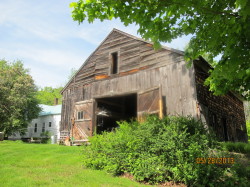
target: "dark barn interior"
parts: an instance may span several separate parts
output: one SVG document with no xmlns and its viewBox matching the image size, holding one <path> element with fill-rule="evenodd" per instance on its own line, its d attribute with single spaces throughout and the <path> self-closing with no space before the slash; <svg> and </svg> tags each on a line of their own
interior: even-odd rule
<svg viewBox="0 0 250 187">
<path fill-rule="evenodd" d="M 111 131 L 115 128 L 118 127 L 117 121 L 128 120 L 132 119 L 137 117 L 137 94 L 128 94 L 130 95 L 117 96 L 101 98 L 96 99 L 97 105 L 96 120 L 97 124 L 96 133 L 99 134 L 103 132 L 104 131 Z"/>
</svg>

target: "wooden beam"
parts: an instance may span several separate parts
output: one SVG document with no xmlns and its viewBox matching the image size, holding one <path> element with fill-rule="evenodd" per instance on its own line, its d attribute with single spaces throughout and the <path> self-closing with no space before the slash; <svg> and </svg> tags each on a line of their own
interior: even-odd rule
<svg viewBox="0 0 250 187">
<path fill-rule="evenodd" d="M 159 118 L 162 119 L 163 117 L 163 107 L 162 92 L 162 87 L 163 86 L 159 85 Z"/>
<path fill-rule="evenodd" d="M 103 100 L 98 99 L 97 102 L 101 102 L 102 103 L 111 105 L 120 107 L 124 107 L 123 106 L 122 102 L 121 104 L 116 103 Z"/>
</svg>

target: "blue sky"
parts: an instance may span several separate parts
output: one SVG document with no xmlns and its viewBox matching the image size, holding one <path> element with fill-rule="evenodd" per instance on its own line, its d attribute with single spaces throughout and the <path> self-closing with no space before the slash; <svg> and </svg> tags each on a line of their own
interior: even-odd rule
<svg viewBox="0 0 250 187">
<path fill-rule="evenodd" d="M 32 0 L 1 0 L 0 5 L 0 59 L 4 59 L 8 61 L 21 60 L 24 64 L 25 68 L 28 68 L 37 86 L 42 87 L 49 86 L 56 87 L 65 85 L 72 68 L 77 69 L 83 64 L 85 60 L 95 49 L 109 33 L 114 28 L 118 29 L 133 35 L 140 37 L 137 33 L 137 26 L 133 25 L 126 27 L 118 20 L 107 21 L 103 22 L 97 21 L 91 24 L 85 22 L 80 25 L 71 18 L 71 10 L 69 7 L 70 2 L 75 0 L 42 0 L 38 1 Z M 170 44 L 163 44 L 176 49 L 183 50 L 184 46 L 188 43 L 189 37 L 183 37 L 172 41 Z"/>
</svg>

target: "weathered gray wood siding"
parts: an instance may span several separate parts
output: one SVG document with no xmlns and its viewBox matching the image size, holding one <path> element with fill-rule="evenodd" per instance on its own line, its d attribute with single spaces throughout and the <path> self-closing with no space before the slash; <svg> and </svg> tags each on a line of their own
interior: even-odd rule
<svg viewBox="0 0 250 187">
<path fill-rule="evenodd" d="M 108 37 L 89 58 L 85 63 L 80 70 L 63 91 L 62 127 L 66 128 L 72 116 L 73 109 L 72 108 L 75 102 L 92 99 L 92 98 L 111 95 L 125 94 L 131 92 L 140 92 L 161 85 L 166 114 L 196 115 L 196 102 L 194 76 L 193 68 L 188 69 L 183 59 L 183 55 L 177 53 L 171 50 L 163 49 L 156 51 L 153 48 L 151 44 L 130 37 L 119 32 L 113 31 Z M 119 66 L 118 74 L 110 75 L 110 57 L 112 52 L 118 52 Z"/>
<path fill-rule="evenodd" d="M 142 70 L 135 73 L 119 77 L 120 76 L 94 82 L 89 85 L 84 86 L 84 95 L 82 95 L 83 100 L 88 100 L 96 97 L 116 95 L 120 95 L 132 92 L 136 93 L 145 90 L 162 85 L 162 94 L 165 101 L 164 101 L 168 114 L 181 114 L 185 115 L 190 114 L 194 114 L 195 107 L 196 103 L 194 103 L 195 97 L 194 83 L 192 79 L 192 69 L 186 69 L 186 65 L 184 61 L 182 61 L 175 64 L 176 65 L 171 64 L 164 66 L 147 70 Z M 81 98 L 78 94 L 77 98 Z"/>
</svg>

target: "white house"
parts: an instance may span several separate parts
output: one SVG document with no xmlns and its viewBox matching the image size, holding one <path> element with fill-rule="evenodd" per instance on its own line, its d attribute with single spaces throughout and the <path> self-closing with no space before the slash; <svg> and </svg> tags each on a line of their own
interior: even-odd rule
<svg viewBox="0 0 250 187">
<path fill-rule="evenodd" d="M 34 138 L 41 138 L 43 133 L 48 133 L 52 140 L 56 140 L 54 142 L 60 138 L 60 130 L 59 132 L 61 117 L 61 111 L 62 105 L 59 105 L 51 106 L 40 104 L 42 105 L 38 105 L 42 108 L 42 110 L 39 114 L 39 117 L 35 119 L 32 120 L 27 129 L 27 131 L 25 135 L 20 136 L 20 134 L 18 133 L 13 134 L 15 135 L 9 136 L 9 139 Z"/>
</svg>

